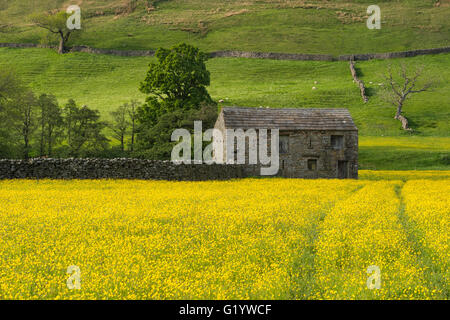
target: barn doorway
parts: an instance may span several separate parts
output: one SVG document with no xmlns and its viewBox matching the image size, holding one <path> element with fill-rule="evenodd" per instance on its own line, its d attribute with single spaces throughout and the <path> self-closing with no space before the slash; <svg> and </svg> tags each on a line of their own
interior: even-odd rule
<svg viewBox="0 0 450 320">
<path fill-rule="evenodd" d="M 348 178 L 348 161 L 338 161 L 338 178 L 340 179 L 344 179 Z"/>
</svg>

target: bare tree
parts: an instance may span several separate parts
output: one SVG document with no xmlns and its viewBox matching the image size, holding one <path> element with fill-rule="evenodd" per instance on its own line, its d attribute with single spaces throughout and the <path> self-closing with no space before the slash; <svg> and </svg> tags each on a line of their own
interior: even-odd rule
<svg viewBox="0 0 450 320">
<path fill-rule="evenodd" d="M 408 131 L 412 131 L 408 123 L 408 119 L 402 114 L 405 101 L 413 94 L 425 91 L 431 88 L 432 82 L 430 81 L 421 86 L 418 86 L 417 81 L 423 74 L 424 67 L 417 68 L 412 75 L 408 75 L 408 71 L 405 65 L 401 63 L 398 80 L 394 78 L 394 74 L 391 66 L 389 66 L 386 78 L 390 93 L 388 96 L 388 101 L 396 107 L 396 112 L 394 118 L 402 123 L 402 128 Z"/>
</svg>

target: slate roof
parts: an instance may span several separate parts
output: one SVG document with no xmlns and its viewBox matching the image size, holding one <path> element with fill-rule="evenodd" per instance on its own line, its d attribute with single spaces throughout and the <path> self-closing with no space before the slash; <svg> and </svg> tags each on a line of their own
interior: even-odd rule
<svg viewBox="0 0 450 320">
<path fill-rule="evenodd" d="M 240 128 L 244 129 L 253 128 L 257 129 L 261 128 L 285 130 L 357 130 L 352 118 L 348 110 L 340 108 L 327 109 L 317 108 L 313 109 L 291 108 L 286 109 L 266 108 L 253 108 L 231 107 L 225 107 L 221 110 L 226 128 L 235 129 Z"/>
</svg>

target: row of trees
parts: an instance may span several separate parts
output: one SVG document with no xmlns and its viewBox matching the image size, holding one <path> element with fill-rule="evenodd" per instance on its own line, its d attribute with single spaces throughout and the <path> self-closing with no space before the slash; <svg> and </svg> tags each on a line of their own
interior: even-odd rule
<svg viewBox="0 0 450 320">
<path fill-rule="evenodd" d="M 0 128 L 0 157 L 9 158 L 50 157 L 116 156 L 133 151 L 135 133 L 137 108 L 141 105 L 136 101 L 123 104 L 111 113 L 111 121 L 107 122 L 102 120 L 98 111 L 85 106 L 79 106 L 72 98 L 62 107 L 58 102 L 55 96 L 43 93 L 38 96 L 21 81 L 14 72 L 2 70 L 0 74 L 0 120 L 2 124 Z M 104 133 L 109 129 L 113 137 L 120 141 L 120 148 L 110 147 L 109 140 Z M 130 135 L 132 137 L 127 149 L 125 145 Z"/>
<path fill-rule="evenodd" d="M 205 64 L 207 56 L 196 48 L 185 44 L 181 44 L 170 49 L 159 49 L 156 54 L 157 62 L 149 64 L 149 70 L 145 79 L 140 85 L 140 91 L 148 96 L 144 105 L 134 100 L 119 106 L 110 113 L 110 121 L 102 120 L 99 112 L 86 106 L 79 106 L 72 98 L 62 107 L 54 96 L 46 93 L 37 95 L 21 81 L 13 71 L 0 70 L 0 122 L 0 158 L 61 157 L 113 157 L 126 156 L 155 159 L 169 159 L 173 145 L 171 135 L 174 129 L 180 128 L 193 129 L 194 120 L 202 120 L 205 126 L 213 126 L 217 116 L 217 107 L 206 90 L 210 80 Z M 111 143 L 107 136 L 117 140 L 118 144 Z"/>
</svg>

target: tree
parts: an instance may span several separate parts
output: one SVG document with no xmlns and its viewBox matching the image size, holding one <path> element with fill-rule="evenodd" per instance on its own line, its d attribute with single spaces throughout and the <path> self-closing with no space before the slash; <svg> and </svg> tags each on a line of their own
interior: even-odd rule
<svg viewBox="0 0 450 320">
<path fill-rule="evenodd" d="M 0 107 L 2 106 L 1 102 L 5 103 L 5 101 L 16 95 L 20 92 L 24 90 L 25 86 L 21 80 L 13 70 L 9 68 L 7 69 L 0 69 Z"/>
<path fill-rule="evenodd" d="M 28 160 L 31 148 L 30 143 L 31 137 L 36 128 L 36 120 L 35 118 L 36 114 L 37 100 L 34 94 L 31 90 L 28 89 L 19 93 L 14 99 L 9 102 L 8 111 L 8 121 L 10 121 L 12 127 L 22 139 L 23 145 L 23 158 Z"/>
<path fill-rule="evenodd" d="M 389 66 L 386 78 L 389 92 L 387 96 L 389 102 L 396 106 L 396 112 L 394 118 L 402 123 L 402 129 L 409 131 L 413 131 L 409 126 L 408 119 L 402 114 L 405 101 L 413 94 L 423 92 L 431 88 L 432 82 L 430 81 L 421 86 L 418 85 L 417 80 L 422 76 L 424 67 L 421 67 L 415 70 L 412 76 L 408 76 L 408 71 L 405 65 L 401 64 L 399 72 L 398 71 L 399 76 L 395 78 L 391 66 Z"/>
<path fill-rule="evenodd" d="M 170 157 L 172 145 L 170 138 L 172 131 L 182 126 L 187 127 L 193 126 L 193 120 L 199 120 L 202 115 L 198 112 L 202 108 L 207 111 L 208 116 L 214 114 L 214 121 L 217 114 L 217 106 L 208 93 L 206 88 L 210 83 L 210 74 L 206 67 L 207 55 L 195 47 L 185 44 L 181 44 L 170 49 L 159 48 L 156 53 L 157 63 L 151 63 L 145 79 L 141 84 L 140 91 L 148 95 L 145 104 L 137 109 L 137 155 L 156 159 L 166 159 Z"/>
<path fill-rule="evenodd" d="M 121 151 L 124 152 L 124 144 L 125 136 L 129 130 L 130 122 L 128 118 L 130 106 L 126 103 L 117 108 L 117 109 L 109 113 L 113 120 L 109 126 L 113 132 L 114 138 L 121 142 Z"/>
<path fill-rule="evenodd" d="M 105 149 L 107 145 L 108 139 L 102 134 L 102 130 L 105 128 L 106 124 L 100 120 L 100 115 L 97 110 L 93 110 L 86 106 L 81 107 L 81 108 L 76 105 L 75 101 L 69 100 L 65 107 L 64 112 L 65 117 L 64 122 L 66 126 L 68 141 L 70 155 L 76 157 L 82 156 L 83 153 L 94 150 Z"/>
<path fill-rule="evenodd" d="M 69 19 L 70 15 L 64 11 L 60 11 L 56 13 L 42 13 L 32 14 L 30 17 L 31 22 L 35 25 L 42 28 L 46 29 L 52 33 L 59 36 L 59 40 L 58 53 L 62 54 L 66 52 L 66 45 L 68 41 L 70 36 L 75 29 L 72 30 L 67 28 L 67 20 Z"/>
<path fill-rule="evenodd" d="M 130 151 L 133 152 L 134 150 L 135 139 L 136 131 L 137 114 L 137 110 L 141 107 L 141 104 L 136 100 L 132 100 L 129 106 L 128 113 L 131 125 L 131 130 L 130 134 L 131 138 L 130 147 Z"/>
<path fill-rule="evenodd" d="M 185 44 L 181 44 L 170 49 L 159 48 L 156 53 L 157 63 L 150 63 L 148 72 L 145 79 L 141 84 L 140 91 L 148 95 L 145 108 L 148 118 L 144 120 L 155 124 L 159 116 L 167 112 L 174 111 L 178 109 L 186 110 L 193 109 L 198 109 L 201 103 L 211 103 L 212 101 L 205 87 L 210 84 L 210 74 L 206 67 L 205 62 L 208 56 L 195 47 Z"/>
<path fill-rule="evenodd" d="M 63 117 L 64 125 L 67 131 L 67 135 L 68 143 L 70 146 L 72 140 L 73 134 L 73 126 L 72 126 L 74 119 L 75 115 L 78 111 L 79 109 L 76 104 L 76 103 L 73 99 L 69 99 L 63 109 Z"/>
<path fill-rule="evenodd" d="M 14 152 L 14 146 L 13 142 L 16 140 L 11 125 L 11 109 L 13 105 L 13 101 L 18 99 L 19 95 L 25 90 L 25 86 L 21 80 L 11 68 L 5 69 L 1 68 L 0 71 L 0 123 L 2 124 L 0 127 L 0 157 L 5 158 L 13 156 Z"/>
<path fill-rule="evenodd" d="M 43 157 L 46 151 L 48 156 L 51 156 L 54 144 L 56 143 L 56 139 L 61 135 L 63 122 L 62 111 L 57 101 L 56 97 L 52 95 L 43 94 L 38 98 L 38 103 L 40 115 L 39 119 L 40 127 L 40 155 Z"/>
<path fill-rule="evenodd" d="M 172 149 L 175 143 L 171 142 L 171 135 L 174 129 L 179 128 L 187 129 L 193 131 L 194 125 L 194 121 L 198 120 L 202 122 L 204 128 L 212 128 L 217 118 L 217 106 L 214 104 L 202 104 L 199 110 L 193 109 L 185 111 L 180 109 L 162 114 L 155 125 L 147 127 L 141 126 L 138 133 L 137 147 L 134 156 L 158 160 L 170 159 Z M 145 109 L 140 109 L 139 112 L 145 112 Z"/>
<path fill-rule="evenodd" d="M 18 136 L 22 142 L 22 157 L 28 160 L 30 151 L 30 144 L 31 136 L 35 129 L 35 117 L 36 99 L 32 91 L 26 87 L 22 81 L 15 72 L 0 70 L 0 117 L 2 125 L 0 129 L 0 135 L 3 139 L 3 143 L 8 149 L 15 141 Z"/>
</svg>

